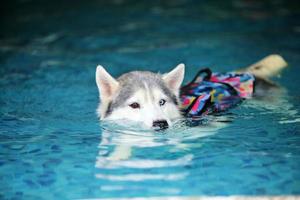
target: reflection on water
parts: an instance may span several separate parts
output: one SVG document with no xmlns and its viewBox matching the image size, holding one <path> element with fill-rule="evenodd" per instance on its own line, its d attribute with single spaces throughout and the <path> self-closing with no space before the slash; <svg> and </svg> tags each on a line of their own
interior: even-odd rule
<svg viewBox="0 0 300 200">
<path fill-rule="evenodd" d="M 162 131 L 156 131 L 147 129 L 143 129 L 138 126 L 134 126 L 126 121 L 110 122 L 102 123 L 103 128 L 101 142 L 99 145 L 100 150 L 99 155 L 96 166 L 100 167 L 109 163 L 109 166 L 113 166 L 115 162 L 108 162 L 111 161 L 116 161 L 128 159 L 131 157 L 132 148 L 144 148 L 164 146 L 172 146 L 171 151 L 172 149 L 189 148 L 185 143 L 186 140 L 195 140 L 199 138 L 214 134 L 222 127 L 226 126 L 226 122 L 220 121 L 219 117 L 215 117 L 214 121 L 206 119 L 206 124 L 202 124 L 202 126 L 194 127 L 190 127 L 186 126 L 185 120 L 177 120 L 172 127 L 166 130 Z M 134 160 L 132 166 L 136 161 L 138 166 L 145 161 L 138 161 Z M 111 146 L 116 146 L 110 153 L 107 149 Z M 147 163 L 151 164 L 151 160 L 147 160 Z M 167 161 L 166 163 L 171 164 L 172 162 Z M 126 124 L 126 125 L 119 124 L 121 123 Z"/>
<path fill-rule="evenodd" d="M 202 127 L 186 127 L 184 120 L 178 120 L 172 127 L 164 131 L 144 130 L 139 127 L 130 126 L 127 121 L 126 126 L 120 126 L 120 124 L 111 123 L 102 123 L 103 128 L 101 141 L 99 145 L 99 151 L 95 166 L 99 170 L 95 175 L 96 178 L 108 181 L 113 181 L 112 184 L 105 185 L 105 189 L 111 191 L 136 190 L 129 185 L 116 187 L 115 182 L 135 182 L 162 181 L 164 182 L 184 180 L 191 173 L 187 170 L 171 170 L 178 168 L 184 168 L 192 165 L 192 161 L 196 155 L 191 150 L 194 146 L 201 147 L 200 143 L 190 143 L 187 141 L 195 141 L 199 138 L 214 134 L 227 123 L 209 120 L 211 121 Z M 171 194 L 181 192 L 178 189 L 166 187 L 160 193 Z M 127 168 L 129 171 L 121 174 L 115 173 L 117 169 L 122 171 Z"/>
</svg>

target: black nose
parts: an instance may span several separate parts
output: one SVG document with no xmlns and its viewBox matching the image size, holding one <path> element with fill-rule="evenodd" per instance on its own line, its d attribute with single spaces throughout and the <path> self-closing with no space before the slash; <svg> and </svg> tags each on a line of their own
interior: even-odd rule
<svg viewBox="0 0 300 200">
<path fill-rule="evenodd" d="M 155 130 L 161 130 L 166 129 L 170 126 L 168 126 L 168 122 L 165 120 L 156 120 L 158 121 L 154 121 L 152 126 L 153 126 Z"/>
</svg>

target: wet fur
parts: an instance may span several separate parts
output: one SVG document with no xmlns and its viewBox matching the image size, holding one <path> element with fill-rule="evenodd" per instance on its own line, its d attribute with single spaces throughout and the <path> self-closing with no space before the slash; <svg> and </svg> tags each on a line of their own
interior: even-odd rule
<svg viewBox="0 0 300 200">
<path fill-rule="evenodd" d="M 99 89 L 100 99 L 101 101 L 98 108 L 98 114 L 101 120 L 124 120 L 122 119 L 133 121 L 140 122 L 148 127 L 152 127 L 157 122 L 166 122 L 167 126 L 171 125 L 173 120 L 181 116 L 179 108 L 179 91 L 184 75 L 184 65 L 180 64 L 170 72 L 165 74 L 158 74 L 147 71 L 133 71 L 122 75 L 116 79 L 109 75 L 107 71 L 101 66 L 98 67 L 96 71 L 96 81 Z M 133 103 L 137 103 L 141 106 L 137 109 L 133 109 L 130 105 Z M 160 100 L 167 102 L 163 105 L 159 105 Z"/>
<path fill-rule="evenodd" d="M 167 87 L 166 86 L 163 81 L 160 74 L 156 74 L 151 72 L 145 71 L 134 71 L 122 75 L 116 80 L 119 82 L 121 90 L 118 91 L 118 93 L 114 99 L 109 102 L 107 109 L 105 112 L 104 118 L 109 116 L 112 112 L 112 110 L 119 107 L 126 106 L 125 102 L 127 102 L 125 100 L 130 98 L 136 91 L 140 90 L 144 90 L 148 89 L 144 86 L 149 86 L 150 91 L 154 88 L 159 88 L 163 90 L 164 94 L 166 94 L 171 101 L 176 105 L 178 105 L 179 100 L 177 96 Z"/>
</svg>

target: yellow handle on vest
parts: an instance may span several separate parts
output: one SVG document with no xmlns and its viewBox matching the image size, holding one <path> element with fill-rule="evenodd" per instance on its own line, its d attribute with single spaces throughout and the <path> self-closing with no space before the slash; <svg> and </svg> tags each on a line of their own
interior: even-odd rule
<svg viewBox="0 0 300 200">
<path fill-rule="evenodd" d="M 275 76 L 279 76 L 281 71 L 289 65 L 287 63 L 282 56 L 276 54 L 272 54 L 251 65 L 246 68 L 237 71 L 240 72 L 249 72 L 253 74 L 253 75 L 257 77 L 266 79 Z"/>
</svg>

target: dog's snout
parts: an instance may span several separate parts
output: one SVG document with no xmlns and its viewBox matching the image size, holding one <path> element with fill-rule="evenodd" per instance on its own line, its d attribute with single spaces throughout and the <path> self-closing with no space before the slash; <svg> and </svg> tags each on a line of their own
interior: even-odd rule
<svg viewBox="0 0 300 200">
<path fill-rule="evenodd" d="M 165 120 L 158 120 L 153 122 L 153 126 L 155 129 L 156 130 L 160 130 L 167 129 L 169 126 L 167 121 Z"/>
</svg>

